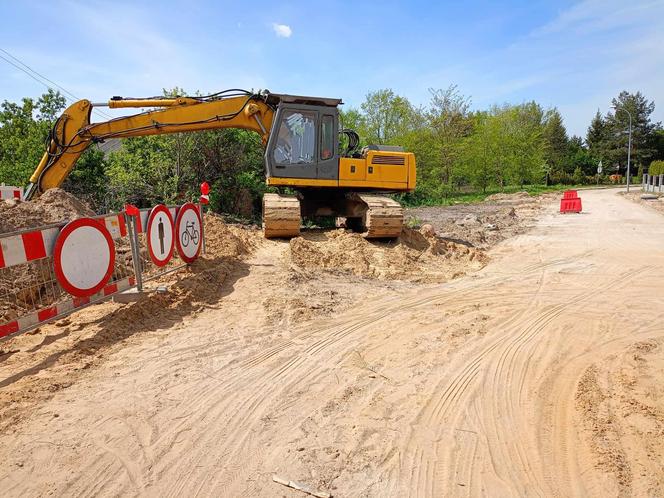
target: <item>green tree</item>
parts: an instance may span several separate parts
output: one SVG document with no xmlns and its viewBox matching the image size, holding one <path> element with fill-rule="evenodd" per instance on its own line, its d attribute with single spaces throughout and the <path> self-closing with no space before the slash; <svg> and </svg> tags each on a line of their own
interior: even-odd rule
<svg viewBox="0 0 664 498">
<path fill-rule="evenodd" d="M 506 179 L 509 183 L 521 185 L 528 184 L 543 180 L 544 176 L 545 152 L 546 147 L 543 135 L 543 122 L 544 114 L 541 107 L 535 101 L 524 104 L 503 108 L 497 116 L 501 121 L 503 130 L 501 138 L 503 142 L 507 161 L 505 170 L 501 178 L 501 186 Z"/>
<path fill-rule="evenodd" d="M 580 169 L 583 175 L 592 176 L 596 173 L 599 160 L 594 158 L 590 151 L 584 146 L 583 139 L 577 136 L 573 136 L 569 141 L 568 148 L 568 154 L 569 170 L 574 171 Z"/>
<path fill-rule="evenodd" d="M 408 99 L 397 95 L 390 89 L 382 89 L 368 94 L 361 106 L 364 128 L 363 133 L 368 143 L 381 144 L 392 144 L 411 130 L 415 119 L 415 111 Z"/>
<path fill-rule="evenodd" d="M 462 95 L 458 90 L 456 86 L 452 85 L 446 89 L 429 89 L 431 96 L 429 107 L 424 114 L 426 122 L 426 131 L 422 130 L 420 134 L 430 131 L 430 141 L 436 160 L 431 166 L 431 174 L 444 184 L 448 184 L 454 180 L 458 181 L 462 178 L 454 173 L 455 168 L 459 163 L 462 150 L 462 141 L 472 132 L 473 122 L 469 114 L 470 99 Z"/>
<path fill-rule="evenodd" d="M 45 149 L 45 143 L 57 115 L 64 109 L 66 101 L 60 93 L 49 89 L 47 93 L 38 98 L 36 102 L 30 98 L 23 98 L 21 104 L 5 101 L 0 106 L 0 182 L 18 186 L 26 185 L 31 175 L 40 161 Z"/>
<path fill-rule="evenodd" d="M 606 121 L 610 131 L 608 145 L 612 155 L 622 167 L 626 167 L 629 124 L 629 117 L 627 113 L 620 110 L 627 110 L 632 115 L 632 142 L 631 159 L 634 166 L 643 166 L 649 164 L 656 156 L 657 150 L 652 147 L 653 136 L 661 124 L 651 122 L 651 116 L 655 108 L 654 102 L 650 101 L 640 92 L 633 94 L 623 90 L 616 98 L 612 99 L 612 106 L 615 110 L 607 112 Z"/>
<path fill-rule="evenodd" d="M 480 112 L 473 115 L 474 125 L 474 132 L 466 138 L 463 149 L 463 172 L 471 184 L 485 192 L 489 186 L 499 180 L 501 165 L 505 163 L 504 150 L 500 141 L 502 126 L 497 118 L 485 112 Z"/>
<path fill-rule="evenodd" d="M 596 161 L 603 160 L 608 166 L 614 162 L 613 154 L 609 153 L 610 129 L 606 121 L 598 109 L 588 128 L 585 140 L 589 151 Z"/>
<path fill-rule="evenodd" d="M 555 108 L 546 113 L 543 132 L 543 136 L 545 143 L 545 160 L 547 172 L 560 172 L 571 171 L 568 159 L 569 153 L 569 141 L 565 127 L 561 116 L 558 110 Z"/>
</svg>

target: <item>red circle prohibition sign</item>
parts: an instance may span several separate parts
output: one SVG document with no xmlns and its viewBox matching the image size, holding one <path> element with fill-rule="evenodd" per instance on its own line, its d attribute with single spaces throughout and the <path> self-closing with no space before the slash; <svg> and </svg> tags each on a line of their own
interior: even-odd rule
<svg viewBox="0 0 664 498">
<path fill-rule="evenodd" d="M 178 211 L 175 226 L 175 243 L 179 254 L 182 260 L 188 263 L 191 263 L 196 260 L 200 253 L 202 244 L 202 240 L 199 239 L 197 249 L 195 254 L 191 256 L 187 256 L 183 249 L 180 233 L 180 228 L 183 217 L 186 212 L 192 210 L 195 214 L 202 233 L 202 222 L 199 210 L 195 204 L 189 202 L 182 205 Z"/>
<path fill-rule="evenodd" d="M 163 267 L 169 262 L 173 255 L 175 234 L 173 230 L 174 225 L 172 216 L 169 209 L 164 204 L 159 204 L 152 209 L 149 216 L 146 233 L 148 250 L 151 258 L 154 264 L 159 267 Z M 164 213 L 170 222 L 170 229 L 172 233 L 170 244 L 166 256 L 162 259 L 157 257 L 152 246 L 152 228 L 153 222 L 159 213 Z M 163 242 L 163 232 L 161 238 Z"/>
<path fill-rule="evenodd" d="M 91 218 L 79 218 L 69 223 L 60 231 L 54 245 L 53 258 L 54 271 L 57 279 L 62 288 L 70 294 L 77 297 L 86 297 L 94 295 L 102 289 L 113 273 L 115 261 L 115 245 L 110 233 L 102 221 Z M 94 262 L 94 247 L 86 243 L 86 236 L 91 235 L 90 228 L 102 236 L 108 247 L 108 263 L 103 275 L 97 282 L 88 287 L 79 287 L 70 281 L 67 275 L 67 269 L 73 264 L 68 261 L 63 261 L 63 256 L 69 258 L 74 257 L 74 264 L 79 272 L 90 272 L 89 264 Z M 72 247 L 67 246 L 68 239 L 73 238 Z M 76 237 L 84 236 L 77 242 Z"/>
</svg>

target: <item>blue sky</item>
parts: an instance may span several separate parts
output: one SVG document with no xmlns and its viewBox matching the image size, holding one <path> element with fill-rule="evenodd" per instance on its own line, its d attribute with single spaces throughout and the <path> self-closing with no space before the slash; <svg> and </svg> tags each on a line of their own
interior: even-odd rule
<svg viewBox="0 0 664 498">
<path fill-rule="evenodd" d="M 250 2 L 170 2 L 20 1 L 0 0 L 3 25 L 0 35 L 0 47 L 81 98 L 99 101 L 114 95 L 141 97 L 160 94 L 163 88 L 181 87 L 188 91 L 212 92 L 228 88 L 269 89 L 273 92 L 341 97 L 349 105 L 359 105 L 368 91 L 389 87 L 418 105 L 427 104 L 430 88 L 445 88 L 454 83 L 479 109 L 503 102 L 517 103 L 533 99 L 547 107 L 559 107 L 570 133 L 585 135 L 587 125 L 598 108 L 604 113 L 620 90 L 641 91 L 656 103 L 655 120 L 664 121 L 664 0 L 553 2 L 532 1 L 474 2 L 363 2 L 359 1 L 287 2 L 254 0 Z M 40 95 L 45 87 L 0 59 L 0 101 Z"/>
</svg>

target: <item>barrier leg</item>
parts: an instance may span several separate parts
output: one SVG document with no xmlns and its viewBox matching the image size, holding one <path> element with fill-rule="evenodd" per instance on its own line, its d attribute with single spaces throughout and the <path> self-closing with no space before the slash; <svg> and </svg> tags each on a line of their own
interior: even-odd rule
<svg viewBox="0 0 664 498">
<path fill-rule="evenodd" d="M 140 257 L 140 247 L 138 237 L 138 233 L 135 221 L 133 216 L 126 216 L 126 223 L 130 232 L 130 240 L 131 250 L 137 290 L 140 292 L 143 290 L 142 271 Z"/>
<path fill-rule="evenodd" d="M 204 205 L 201 203 L 199 203 L 199 211 L 201 218 L 201 245 L 202 243 L 201 251 L 204 256 L 206 253 L 205 233 L 204 224 Z"/>
</svg>

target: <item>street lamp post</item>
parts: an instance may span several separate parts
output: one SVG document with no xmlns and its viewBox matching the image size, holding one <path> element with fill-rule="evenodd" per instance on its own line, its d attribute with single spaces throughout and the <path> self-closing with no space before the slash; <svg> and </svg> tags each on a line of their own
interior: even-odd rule
<svg viewBox="0 0 664 498">
<path fill-rule="evenodd" d="M 629 126 L 628 147 L 627 170 L 627 174 L 626 189 L 629 193 L 630 181 L 630 167 L 631 149 L 632 127 L 632 115 L 625 107 L 619 108 L 615 106 L 616 114 L 618 110 L 622 110 L 628 114 L 629 120 Z"/>
</svg>

